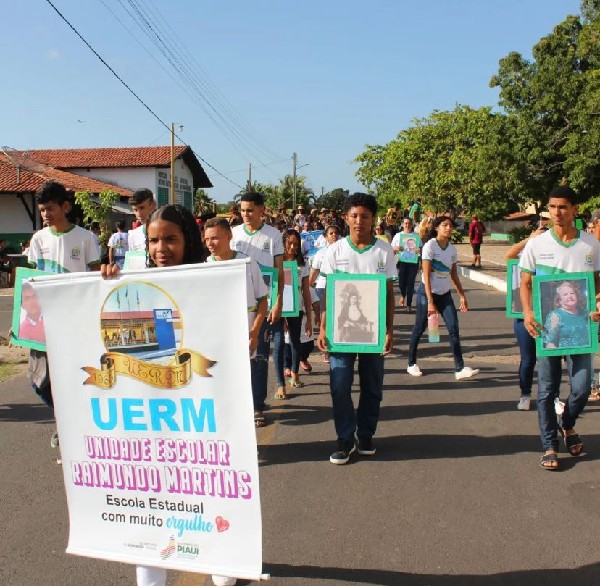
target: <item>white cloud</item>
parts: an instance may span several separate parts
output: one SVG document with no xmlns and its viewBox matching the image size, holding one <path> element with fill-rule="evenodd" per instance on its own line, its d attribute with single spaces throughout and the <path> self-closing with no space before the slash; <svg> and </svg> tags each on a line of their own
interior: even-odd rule
<svg viewBox="0 0 600 586">
<path fill-rule="evenodd" d="M 61 57 L 61 55 L 59 51 L 55 49 L 51 49 L 47 51 L 46 51 L 44 55 L 45 58 L 51 60 L 57 59 Z"/>
</svg>

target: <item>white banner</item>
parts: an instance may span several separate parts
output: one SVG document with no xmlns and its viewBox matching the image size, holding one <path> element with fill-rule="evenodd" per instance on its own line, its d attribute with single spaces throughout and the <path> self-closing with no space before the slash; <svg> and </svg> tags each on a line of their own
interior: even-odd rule
<svg viewBox="0 0 600 586">
<path fill-rule="evenodd" d="M 36 278 L 32 281 L 40 297 L 44 315 L 48 355 L 70 519 L 68 553 L 144 565 L 234 576 L 253 580 L 260 579 L 262 563 L 262 534 L 258 470 L 249 364 L 245 261 L 124 272 L 118 279 L 103 280 L 97 272 Z"/>
</svg>

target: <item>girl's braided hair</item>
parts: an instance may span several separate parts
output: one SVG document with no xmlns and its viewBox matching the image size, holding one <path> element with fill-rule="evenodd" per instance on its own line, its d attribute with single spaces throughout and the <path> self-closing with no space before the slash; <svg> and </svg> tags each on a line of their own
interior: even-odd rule
<svg viewBox="0 0 600 586">
<path fill-rule="evenodd" d="M 184 235 L 185 249 L 184 256 L 182 264 L 192 264 L 204 262 L 206 259 L 206 253 L 202 244 L 199 230 L 194 217 L 188 209 L 178 204 L 169 204 L 161 207 L 152 213 L 147 225 L 158 220 L 162 220 L 174 223 L 178 226 Z M 146 267 L 156 267 L 149 254 L 148 236 L 146 231 Z"/>
</svg>

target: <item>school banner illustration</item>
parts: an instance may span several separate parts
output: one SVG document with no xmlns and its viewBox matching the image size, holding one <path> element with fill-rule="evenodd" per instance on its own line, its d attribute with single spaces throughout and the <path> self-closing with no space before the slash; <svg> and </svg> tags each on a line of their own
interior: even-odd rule
<svg viewBox="0 0 600 586">
<path fill-rule="evenodd" d="M 251 392 L 244 260 L 165 269 L 132 270 L 113 280 L 103 280 L 97 273 L 31 278 L 42 305 L 70 521 L 68 553 L 116 561 L 259 580 L 262 566 L 262 535 L 258 470 Z"/>
</svg>

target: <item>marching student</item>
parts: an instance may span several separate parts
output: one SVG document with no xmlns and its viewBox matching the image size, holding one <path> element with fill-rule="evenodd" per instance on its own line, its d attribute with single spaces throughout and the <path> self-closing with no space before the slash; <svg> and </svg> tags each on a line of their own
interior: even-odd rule
<svg viewBox="0 0 600 586">
<path fill-rule="evenodd" d="M 64 186 L 58 182 L 50 181 L 39 188 L 34 196 L 45 227 L 32 236 L 28 253 L 28 261 L 33 267 L 47 272 L 58 273 L 83 272 L 100 267 L 100 250 L 92 233 L 84 228 L 74 225 L 66 218 L 71 209 L 71 202 Z M 54 409 L 47 353 L 32 349 L 30 353 L 28 373 L 33 389 L 47 406 Z M 51 438 L 51 446 L 55 448 L 59 445 L 58 433 L 54 432 Z"/>
<path fill-rule="evenodd" d="M 285 382 L 283 374 L 283 358 L 284 342 L 281 316 L 283 287 L 283 245 L 281 233 L 274 227 L 264 223 L 262 218 L 265 209 L 263 196 L 255 191 L 242 194 L 240 202 L 240 211 L 244 223 L 233 228 L 232 235 L 231 248 L 252 258 L 260 265 L 278 269 L 278 292 L 259 334 L 259 340 L 256 353 L 251 364 L 255 427 L 262 427 L 266 424 L 264 413 L 267 394 L 268 370 L 271 335 L 273 340 L 273 358 L 277 383 L 277 392 L 285 392 Z"/>
<path fill-rule="evenodd" d="M 146 250 L 146 224 L 151 215 L 156 209 L 156 202 L 153 194 L 151 190 L 146 188 L 139 188 L 131 196 L 128 201 L 134 213 L 139 226 L 133 229 L 128 232 L 128 249 L 132 251 L 141 251 Z"/>
<path fill-rule="evenodd" d="M 371 457 L 376 451 L 372 439 L 377 427 L 383 388 L 384 368 L 384 355 L 391 351 L 393 342 L 394 297 L 392 284 L 397 278 L 394 252 L 389 244 L 375 237 L 373 231 L 377 208 L 377 201 L 372 195 L 356 193 L 346 198 L 344 208 L 345 220 L 349 230 L 348 236 L 330 245 L 321 265 L 320 273 L 326 277 L 336 272 L 359 274 L 384 274 L 387 279 L 386 318 L 386 332 L 384 348 L 384 354 L 330 352 L 330 386 L 333 408 L 333 415 L 337 437 L 337 448 L 330 457 L 330 463 L 342 465 L 348 462 L 352 453 L 358 449 L 358 454 Z M 351 390 L 354 374 L 354 364 L 357 357 L 360 389 L 359 405 L 355 413 L 351 395 Z M 322 352 L 327 352 L 326 331 L 326 304 L 325 299 L 321 311 L 321 325 L 317 345 Z"/>
<path fill-rule="evenodd" d="M 258 345 L 258 337 L 267 312 L 267 299 L 268 291 L 257 262 L 251 259 L 246 269 L 247 296 L 249 335 L 249 347 L 250 355 L 254 354 Z M 237 259 L 250 258 L 244 254 L 231 249 L 230 244 L 232 237 L 232 231 L 229 222 L 223 218 L 212 218 L 206 221 L 204 229 L 204 242 L 210 254 L 206 262 L 215 262 Z"/>
<path fill-rule="evenodd" d="M 205 262 L 206 257 L 194 217 L 189 210 L 177 204 L 162 206 L 152 214 L 147 223 L 147 264 L 149 268 L 156 267 L 167 267 Z M 163 568 L 137 565 L 136 570 L 137 586 L 166 586 L 167 570 Z M 216 586 L 230 586 L 236 583 L 236 578 L 215 575 L 212 580 Z M 102 276 L 107 277 L 116 276 L 120 270 L 117 265 L 102 265 Z"/>
</svg>

